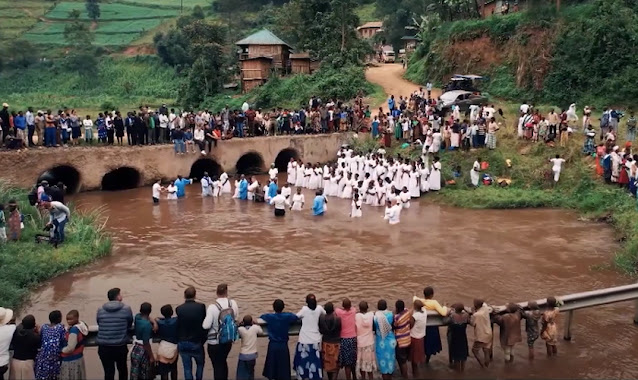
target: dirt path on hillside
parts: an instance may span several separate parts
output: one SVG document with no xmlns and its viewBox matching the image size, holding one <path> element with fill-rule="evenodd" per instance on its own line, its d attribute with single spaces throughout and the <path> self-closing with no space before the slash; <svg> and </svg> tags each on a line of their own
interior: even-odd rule
<svg viewBox="0 0 638 380">
<path fill-rule="evenodd" d="M 386 93 L 386 98 L 393 94 L 397 100 L 400 96 L 409 97 L 414 91 L 418 90 L 420 86 L 403 78 L 404 71 L 401 64 L 380 64 L 377 66 L 371 66 L 366 71 L 366 78 L 368 81 L 382 86 Z M 373 110 L 377 110 L 379 107 L 383 107 L 384 111 L 388 112 L 387 101 L 384 101 L 383 104 L 378 104 L 374 106 Z M 441 92 L 439 89 L 433 89 L 433 93 L 432 96 L 436 98 L 440 96 Z"/>
</svg>

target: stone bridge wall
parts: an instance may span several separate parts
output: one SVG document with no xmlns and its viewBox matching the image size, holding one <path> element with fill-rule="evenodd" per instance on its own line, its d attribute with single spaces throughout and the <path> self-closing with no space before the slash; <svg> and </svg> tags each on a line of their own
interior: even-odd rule
<svg viewBox="0 0 638 380">
<path fill-rule="evenodd" d="M 135 169 L 140 175 L 138 186 L 150 184 L 154 179 L 160 178 L 173 179 L 179 174 L 188 176 L 195 161 L 202 159 L 211 159 L 229 173 L 235 173 L 238 161 L 246 154 L 251 155 L 254 163 L 256 157 L 260 158 L 260 169 L 264 171 L 273 163 L 280 152 L 287 149 L 306 162 L 325 162 L 333 160 L 339 147 L 348 140 L 349 134 L 331 134 L 327 135 L 292 136 L 234 139 L 227 141 L 220 141 L 210 154 L 205 156 L 191 153 L 178 156 L 174 154 L 172 145 L 164 145 L 137 147 L 81 147 L 32 149 L 21 151 L 0 152 L 0 180 L 4 181 L 16 186 L 28 188 L 35 184 L 40 176 L 56 167 L 65 166 L 67 171 L 75 169 L 79 175 L 78 183 L 72 191 L 100 190 L 105 174 L 122 167 Z"/>
</svg>

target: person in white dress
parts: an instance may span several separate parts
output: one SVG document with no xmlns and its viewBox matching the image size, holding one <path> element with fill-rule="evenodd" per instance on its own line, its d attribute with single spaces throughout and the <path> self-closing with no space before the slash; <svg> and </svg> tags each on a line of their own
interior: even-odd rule
<svg viewBox="0 0 638 380">
<path fill-rule="evenodd" d="M 220 179 L 221 194 L 230 194 L 231 192 L 231 185 L 228 174 L 224 171 L 221 175 L 219 181 Z M 236 184 L 236 190 L 238 187 L 238 181 Z"/>
<path fill-rule="evenodd" d="M 292 186 L 294 186 L 296 182 L 296 176 L 297 172 L 296 167 L 297 169 L 297 164 L 293 157 L 292 159 L 291 157 L 290 161 L 287 166 L 287 183 L 291 185 Z"/>
<path fill-rule="evenodd" d="M 561 170 L 562 172 L 562 166 L 565 161 L 565 159 L 559 157 L 561 156 L 557 154 L 555 157 L 549 160 L 552 164 L 552 168 L 554 183 L 556 183 L 559 181 Z"/>
<path fill-rule="evenodd" d="M 410 201 L 411 197 L 410 192 L 407 187 L 404 187 L 399 195 L 399 198 L 401 202 L 402 207 L 406 209 L 411 207 L 410 206 Z"/>
<path fill-rule="evenodd" d="M 409 163 L 407 159 L 406 159 L 405 163 L 401 165 L 401 180 L 399 184 L 399 188 L 408 187 L 409 189 L 410 183 L 410 174 L 412 170 L 412 166 Z"/>
<path fill-rule="evenodd" d="M 330 187 L 330 168 L 326 163 L 323 168 L 321 175 L 322 175 L 322 187 L 324 190 L 324 192 L 327 192 L 329 187 Z"/>
<path fill-rule="evenodd" d="M 376 186 L 376 191 L 375 204 L 373 204 L 377 207 L 382 207 L 386 204 L 386 200 L 387 190 L 385 185 L 382 179 L 379 179 Z"/>
<path fill-rule="evenodd" d="M 392 200 L 394 201 L 388 202 L 390 206 L 386 208 L 384 219 L 388 221 L 390 225 L 394 225 L 399 223 L 400 222 L 401 206 L 396 200 Z"/>
<path fill-rule="evenodd" d="M 473 164 L 473 166 L 470 172 L 471 182 L 474 187 L 478 187 L 479 186 L 480 174 L 480 158 L 478 158 Z"/>
<path fill-rule="evenodd" d="M 276 168 L 274 163 L 272 163 L 270 168 L 268 172 L 270 180 L 276 179 L 279 172 L 277 168 Z"/>
<path fill-rule="evenodd" d="M 260 186 L 259 182 L 254 178 L 256 177 L 251 177 L 249 182 L 250 182 L 247 189 L 247 200 L 249 200 L 253 201 L 255 198 L 255 193 L 259 187 Z"/>
<path fill-rule="evenodd" d="M 264 201 L 267 203 L 269 203 L 271 199 L 271 198 L 269 195 L 269 185 L 267 184 L 262 188 L 264 196 Z"/>
<path fill-rule="evenodd" d="M 166 189 L 167 193 L 167 199 L 170 200 L 176 200 L 177 198 L 177 188 L 174 183 L 173 180 Z"/>
<path fill-rule="evenodd" d="M 232 198 L 237 199 L 239 198 L 239 189 L 240 181 L 241 180 L 237 179 L 235 181 L 235 188 L 234 193 Z M 226 174 L 225 172 L 224 174 Z"/>
<path fill-rule="evenodd" d="M 298 187 L 302 187 L 304 186 L 305 174 L 305 169 L 304 165 L 302 161 L 299 161 L 297 167 L 296 166 L 295 186 Z"/>
<path fill-rule="evenodd" d="M 351 203 L 351 212 L 350 214 L 351 218 L 361 218 L 362 216 L 362 201 L 361 201 L 358 193 L 355 193 Z"/>
<path fill-rule="evenodd" d="M 432 153 L 438 153 L 440 149 L 442 140 L 442 135 L 439 131 L 435 131 L 432 135 L 432 144 L 429 151 Z"/>
<path fill-rule="evenodd" d="M 310 186 L 310 182 L 313 172 L 313 170 L 310 164 L 306 164 L 304 171 L 303 183 L 303 187 L 305 188 L 309 188 L 310 190 L 309 184 Z"/>
<path fill-rule="evenodd" d="M 370 180 L 366 189 L 366 202 L 364 202 L 368 205 L 375 206 L 376 204 L 377 194 L 376 189 L 376 185 L 375 181 L 371 180 Z"/>
<path fill-rule="evenodd" d="M 202 197 L 206 197 L 213 196 L 212 181 L 208 174 L 208 172 L 204 172 L 200 182 L 202 189 Z"/>
<path fill-rule="evenodd" d="M 420 168 L 420 184 L 421 192 L 425 193 L 429 191 L 430 188 L 429 183 L 429 170 L 428 166 L 424 163 L 423 162 Z"/>
<path fill-rule="evenodd" d="M 219 197 L 221 193 L 221 189 L 220 182 L 218 178 L 219 177 L 214 176 L 212 179 L 212 187 L 213 191 L 212 196 L 215 197 Z"/>
<path fill-rule="evenodd" d="M 346 179 L 345 178 L 343 189 L 341 194 L 341 198 L 348 199 L 352 198 L 352 194 L 353 188 L 352 183 L 353 185 L 352 174 L 348 172 Z"/>
<path fill-rule="evenodd" d="M 292 193 L 292 190 L 289 184 L 285 183 L 281 189 L 281 195 L 283 195 L 289 201 Z"/>
<path fill-rule="evenodd" d="M 441 187 L 441 163 L 439 162 L 439 158 L 435 156 L 433 160 L 433 163 L 431 167 L 429 178 L 430 191 L 439 191 Z"/>
<path fill-rule="evenodd" d="M 412 165 L 412 170 L 409 174 L 410 178 L 409 183 L 409 187 L 408 187 L 410 194 L 412 198 L 416 198 L 420 197 L 421 194 L 420 189 L 419 178 L 420 174 L 418 169 L 416 165 L 416 163 L 414 163 L 413 167 Z"/>
<path fill-rule="evenodd" d="M 305 203 L 305 198 L 303 194 L 302 193 L 302 189 L 301 187 L 297 187 L 296 192 L 292 197 L 291 207 L 290 209 L 294 211 L 300 211 L 302 210 Z"/>
</svg>

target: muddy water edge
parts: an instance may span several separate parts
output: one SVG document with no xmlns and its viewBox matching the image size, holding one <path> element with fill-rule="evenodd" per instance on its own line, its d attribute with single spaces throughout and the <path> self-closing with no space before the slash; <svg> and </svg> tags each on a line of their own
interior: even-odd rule
<svg viewBox="0 0 638 380">
<path fill-rule="evenodd" d="M 186 285 L 197 287 L 199 300 L 207 304 L 213 302 L 216 284 L 224 282 L 230 284 L 230 296 L 240 304 L 240 315 L 269 312 L 274 298 L 283 298 L 290 312 L 299 311 L 307 293 L 313 292 L 321 302 L 338 302 L 347 295 L 356 303 L 363 299 L 374 306 L 381 297 L 391 305 L 399 298 L 408 302 L 427 285 L 434 285 L 436 297 L 442 303 L 462 302 L 469 307 L 476 296 L 494 304 L 527 300 L 625 284 L 631 281 L 607 267 L 618 247 L 611 228 L 602 224 L 578 221 L 576 214 L 558 210 L 469 210 L 439 206 L 426 201 L 417 201 L 401 214 L 401 225 L 390 226 L 383 222 L 383 209 L 364 205 L 362 220 L 349 219 L 350 201 L 330 198 L 325 217 L 312 217 L 309 210 L 314 194 L 305 190 L 306 204 L 303 212 L 290 212 L 283 218 L 274 219 L 271 207 L 235 200 L 228 195 L 217 199 L 201 199 L 199 184 L 194 184 L 187 189 L 187 198 L 176 201 L 162 200 L 159 206 L 152 206 L 150 187 L 117 192 L 95 192 L 76 194 L 71 200 L 80 208 L 103 206 L 108 217 L 107 225 L 114 238 L 114 254 L 93 264 L 53 279 L 36 290 L 20 315 L 32 312 L 39 323 L 45 323 L 50 310 L 79 310 L 82 320 L 94 325 L 97 308 L 105 302 L 107 290 L 114 287 L 122 288 L 124 300 L 137 312 L 142 302 L 151 302 L 155 316 L 163 304 L 180 305 Z M 514 365 L 503 365 L 499 344 L 495 338 L 495 361 L 489 370 L 482 370 L 470 359 L 462 378 L 638 378 L 638 328 L 632 325 L 633 307 L 627 303 L 576 312 L 572 342 L 559 342 L 559 358 L 547 359 L 544 355 L 544 343 L 537 341 L 535 362 L 528 362 L 526 343 L 516 345 Z M 426 375 L 433 378 L 459 378 L 448 367 L 444 334 L 444 352 L 434 358 Z M 102 372 L 95 347 L 86 350 L 88 378 L 101 378 Z M 265 358 L 267 339 L 260 339 L 259 374 Z M 236 344 L 229 359 L 231 375 L 235 370 L 238 348 Z M 207 358 L 205 378 L 212 378 L 212 368 Z M 467 329 L 471 344 L 472 331 Z"/>
</svg>

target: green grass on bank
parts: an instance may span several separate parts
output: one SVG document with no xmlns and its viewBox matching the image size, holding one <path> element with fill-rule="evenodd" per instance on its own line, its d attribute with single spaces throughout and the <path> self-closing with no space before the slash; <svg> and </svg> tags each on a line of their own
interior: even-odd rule
<svg viewBox="0 0 638 380">
<path fill-rule="evenodd" d="M 568 147 L 549 147 L 541 143 L 524 142 L 517 139 L 512 114 L 508 112 L 497 135 L 497 149 L 492 151 L 485 149 L 467 152 L 441 152 L 442 178 L 446 180 L 455 179 L 456 185 L 445 186 L 436 194 L 427 194 L 427 199 L 459 207 L 478 209 L 504 209 L 549 207 L 575 210 L 585 218 L 608 222 L 614 226 L 619 238 L 623 243 L 621 248 L 611 259 L 621 272 L 632 275 L 638 275 L 638 213 L 636 199 L 630 196 L 627 190 L 605 184 L 603 180 L 595 175 L 595 162 L 593 157 L 582 155 L 584 138 L 580 130 L 573 134 Z M 473 163 L 479 157 L 491 165 L 487 171 L 493 178 L 509 178 L 513 181 L 509 187 L 501 188 L 495 185 L 472 188 L 469 173 Z M 554 188 L 549 159 L 557 154 L 566 159 L 559 182 Z M 418 159 L 421 155 L 421 149 L 402 148 L 396 142 L 388 153 Z M 378 146 L 378 143 L 365 138 L 354 140 L 355 150 L 366 152 Z M 460 165 L 462 174 L 461 178 L 453 178 L 452 170 Z M 622 122 L 618 146 L 624 143 L 625 130 Z M 511 168 L 506 165 L 506 159 L 512 160 Z M 502 107 L 508 111 L 515 107 Z M 542 107 L 544 114 L 549 107 Z"/>
<path fill-rule="evenodd" d="M 0 202 L 5 204 L 5 214 L 8 219 L 8 211 L 6 205 L 10 199 L 18 200 L 20 210 L 25 216 L 25 228 L 19 241 L 0 244 L 0 303 L 1 307 L 17 308 L 26 298 L 30 289 L 47 280 L 81 265 L 85 265 L 109 253 L 111 249 L 111 241 L 104 231 L 99 212 L 79 213 L 71 207 L 72 211 L 70 222 L 66 227 L 66 242 L 55 249 L 47 243 L 37 244 L 34 239 L 35 235 L 41 231 L 47 220 L 42 219 L 37 209 L 29 204 L 26 191 L 10 188 L 5 185 L 0 184 Z"/>
</svg>

